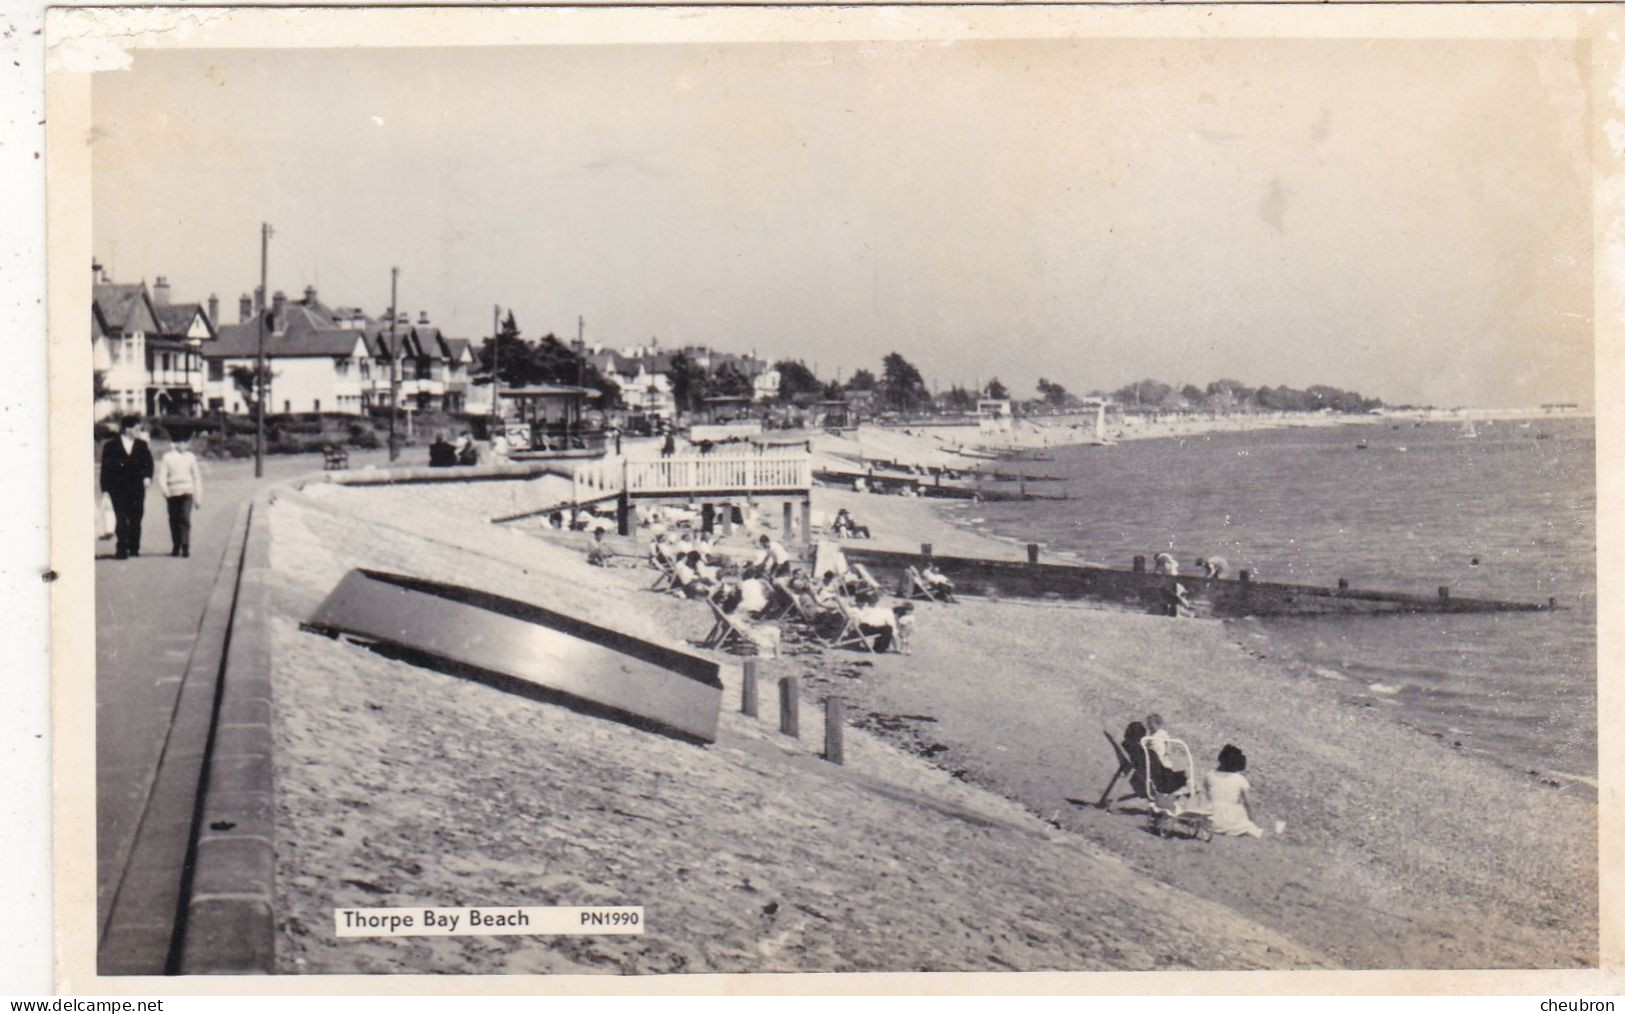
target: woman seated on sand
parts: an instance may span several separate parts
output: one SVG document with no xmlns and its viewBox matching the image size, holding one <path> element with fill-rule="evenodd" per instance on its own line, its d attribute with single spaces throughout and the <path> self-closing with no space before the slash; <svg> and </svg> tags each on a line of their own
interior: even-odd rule
<svg viewBox="0 0 1625 1014">
<path fill-rule="evenodd" d="M 1157 713 L 1150 713 L 1145 720 L 1145 737 L 1143 747 L 1147 754 L 1151 783 L 1159 793 L 1171 794 L 1185 787 L 1189 780 L 1189 774 L 1180 768 L 1170 753 L 1170 745 L 1173 738 L 1165 726 L 1162 716 Z"/>
<path fill-rule="evenodd" d="M 1237 747 L 1227 744 L 1219 753 L 1217 770 L 1209 772 L 1204 779 L 1205 792 L 1210 804 L 1210 819 L 1213 833 L 1238 836 L 1262 837 L 1263 832 L 1252 819 L 1249 802 L 1250 785 L 1244 774 L 1247 761 L 1244 753 Z"/>
<path fill-rule="evenodd" d="M 612 560 L 613 554 L 603 541 L 604 535 L 603 529 L 594 529 L 592 536 L 592 541 L 587 552 L 587 562 L 591 565 L 602 567 L 613 566 Z"/>
</svg>

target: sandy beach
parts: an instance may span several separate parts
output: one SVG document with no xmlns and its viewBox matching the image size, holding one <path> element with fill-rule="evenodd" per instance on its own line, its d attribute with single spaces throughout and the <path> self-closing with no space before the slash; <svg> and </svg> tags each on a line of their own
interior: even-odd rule
<svg viewBox="0 0 1625 1014">
<path fill-rule="evenodd" d="M 278 609 L 273 621 L 277 706 L 279 961 L 285 971 L 663 971 L 1587 966 L 1597 961 L 1596 802 L 1586 787 L 1509 770 L 1400 725 L 1384 708 L 1346 705 L 1326 678 L 1264 657 L 1250 624 L 1176 620 L 1074 605 L 981 601 L 921 605 L 911 655 L 872 656 L 813 649 L 762 660 L 764 719 L 737 715 L 737 659 L 724 655 L 725 708 L 718 743 L 698 748 L 414 668 L 297 628 L 349 567 L 364 565 L 487 588 L 681 647 L 709 627 L 705 605 L 645 590 L 653 574 L 640 564 L 602 570 L 584 564 L 585 538 L 532 523 L 492 525 L 485 520 L 553 494 L 525 482 L 352 488 L 318 484 L 280 495 L 271 512 Z M 1207 766 L 1229 741 L 1246 749 L 1260 823 L 1285 822 L 1285 834 L 1202 843 L 1153 837 L 1142 814 L 1093 808 L 1116 764 L 1102 733 L 1158 709 Z M 646 904 L 651 931 L 636 938 L 502 938 L 356 942 L 331 937 L 333 906 L 440 904 Z M 974 534 L 922 500 L 817 489 L 816 516 L 848 506 L 876 531 L 875 547 L 1019 559 L 1021 548 Z M 812 704 L 832 693 L 849 702 L 848 766 L 819 761 L 822 731 Z M 803 678 L 803 740 L 788 740 L 771 723 L 766 690 L 785 674 Z"/>
</svg>

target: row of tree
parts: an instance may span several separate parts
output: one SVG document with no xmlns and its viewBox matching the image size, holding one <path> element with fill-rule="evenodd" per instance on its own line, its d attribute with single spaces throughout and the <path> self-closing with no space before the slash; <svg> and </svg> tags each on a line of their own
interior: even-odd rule
<svg viewBox="0 0 1625 1014">
<path fill-rule="evenodd" d="M 1381 399 L 1367 398 L 1356 392 L 1325 385 L 1314 385 L 1302 390 L 1284 386 L 1251 387 L 1233 379 L 1223 379 L 1211 382 L 1204 389 L 1188 383 L 1178 388 L 1160 381 L 1148 379 L 1121 387 L 1111 396 L 1123 406 L 1155 408 L 1191 408 L 1226 411 L 1249 410 L 1308 412 L 1327 409 L 1347 413 L 1364 413 L 1383 406 Z"/>
<path fill-rule="evenodd" d="M 780 404 L 804 407 L 818 401 L 843 401 L 853 392 L 868 392 L 879 409 L 907 414 L 932 409 L 965 413 L 974 412 L 979 398 L 1010 399 L 1010 389 L 996 376 L 978 392 L 956 384 L 934 397 L 917 367 L 895 350 L 883 357 L 879 375 L 862 367 L 843 383 L 821 379 L 803 360 L 784 358 L 773 364 L 780 377 L 777 399 Z M 1233 379 L 1221 379 L 1200 387 L 1145 379 L 1110 392 L 1110 397 L 1127 408 L 1239 411 L 1256 410 L 1303 412 L 1327 409 L 1351 413 L 1367 412 L 1384 404 L 1355 392 L 1318 384 L 1302 390 L 1284 386 L 1251 387 Z M 522 338 L 511 310 L 494 341 L 486 338 L 479 351 L 480 370 L 489 374 L 495 363 L 503 385 L 570 384 L 605 391 L 600 408 L 622 407 L 618 387 L 589 361 L 551 333 L 533 341 Z M 731 359 L 710 370 L 680 351 L 670 359 L 670 383 L 678 410 L 688 412 L 698 409 L 707 398 L 753 394 L 753 378 Z M 1064 410 L 1080 406 L 1080 400 L 1059 383 L 1041 376 L 1036 384 L 1038 398 L 1021 401 L 1024 408 Z"/>
</svg>

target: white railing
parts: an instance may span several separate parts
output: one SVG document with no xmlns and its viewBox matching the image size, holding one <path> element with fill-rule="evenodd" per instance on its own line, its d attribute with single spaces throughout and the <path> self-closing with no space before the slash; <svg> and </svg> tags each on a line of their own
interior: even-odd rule
<svg viewBox="0 0 1625 1014">
<path fill-rule="evenodd" d="M 577 503 L 627 491 L 636 496 L 722 492 L 739 492 L 764 494 L 806 492 L 811 488 L 811 458 L 807 453 L 801 452 L 748 455 L 715 455 L 670 457 L 647 460 L 611 459 L 581 464 L 573 473 L 574 496 Z"/>
</svg>

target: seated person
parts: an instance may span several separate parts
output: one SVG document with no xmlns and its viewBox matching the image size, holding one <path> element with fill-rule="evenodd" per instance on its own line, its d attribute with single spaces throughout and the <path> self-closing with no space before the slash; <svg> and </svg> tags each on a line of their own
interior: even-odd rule
<svg viewBox="0 0 1625 1014">
<path fill-rule="evenodd" d="M 1203 571 L 1203 576 L 1213 579 L 1222 578 L 1228 568 L 1228 561 L 1221 557 L 1205 557 L 1195 560 L 1195 566 Z"/>
<path fill-rule="evenodd" d="M 1148 753 L 1144 744 L 1147 733 L 1144 724 L 1138 721 L 1131 721 L 1125 728 L 1120 744 L 1133 769 L 1130 775 L 1130 787 L 1138 796 L 1148 798 L 1147 757 Z"/>
<path fill-rule="evenodd" d="M 709 560 L 715 556 L 715 543 L 711 536 L 702 532 L 693 539 L 693 549 L 701 554 L 702 558 Z"/>
<path fill-rule="evenodd" d="M 697 549 L 689 553 L 687 558 L 689 566 L 700 580 L 709 585 L 713 585 L 719 580 L 720 576 L 718 568 L 704 558 Z"/>
<path fill-rule="evenodd" d="M 1179 572 L 1179 567 L 1174 557 L 1169 552 L 1159 552 L 1154 558 L 1154 573 L 1172 576 L 1177 576 Z"/>
<path fill-rule="evenodd" d="M 712 591 L 712 584 L 701 577 L 695 569 L 699 561 L 696 554 L 692 552 L 685 556 L 678 557 L 673 567 L 675 581 L 673 591 L 691 598 L 704 597 Z"/>
<path fill-rule="evenodd" d="M 883 653 L 892 648 L 898 636 L 897 614 L 879 603 L 879 594 L 871 590 L 867 590 L 859 596 L 857 607 L 851 611 L 860 631 L 870 638 L 875 653 Z"/>
<path fill-rule="evenodd" d="M 604 543 L 604 533 L 602 529 L 595 529 L 592 536 L 592 541 L 587 554 L 587 562 L 592 565 L 603 567 L 613 566 L 610 558 L 614 555 Z"/>
<path fill-rule="evenodd" d="M 463 430 L 455 446 L 457 463 L 461 465 L 477 465 L 479 456 L 477 447 L 469 431 Z"/>
<path fill-rule="evenodd" d="M 954 582 L 950 579 L 937 568 L 934 561 L 928 561 L 921 570 L 921 576 L 928 588 L 933 594 L 937 594 L 948 601 L 952 601 L 955 587 Z"/>
<path fill-rule="evenodd" d="M 649 557 L 650 561 L 658 566 L 662 562 L 669 564 L 673 556 L 671 544 L 667 540 L 664 532 L 657 532 L 650 544 Z"/>
<path fill-rule="evenodd" d="M 1250 810 L 1249 799 L 1250 785 L 1243 773 L 1247 763 L 1245 754 L 1233 745 L 1228 744 L 1219 752 L 1217 769 L 1207 774 L 1204 780 L 1212 831 L 1217 834 L 1240 836 L 1262 837 L 1264 831 L 1255 824 Z M 1276 826 L 1278 833 L 1283 825 L 1278 821 Z"/>
<path fill-rule="evenodd" d="M 772 587 L 759 576 L 745 576 L 738 582 L 739 598 L 738 607 L 747 614 L 754 617 L 767 609 L 772 600 Z"/>
<path fill-rule="evenodd" d="M 1166 615 L 1173 617 L 1191 617 L 1195 615 L 1195 610 L 1188 596 L 1188 591 L 1182 583 L 1175 583 L 1172 588 L 1168 590 L 1166 604 Z"/>
<path fill-rule="evenodd" d="M 1166 728 L 1160 714 L 1152 713 L 1145 720 L 1146 736 L 1143 748 L 1146 753 L 1150 783 L 1158 793 L 1171 794 L 1185 787 L 1188 783 L 1189 773 L 1179 768 L 1170 753 L 1171 735 Z"/>
<path fill-rule="evenodd" d="M 437 433 L 429 448 L 429 467 L 450 467 L 457 464 L 457 455 L 454 446 L 447 441 L 443 433 Z"/>
<path fill-rule="evenodd" d="M 688 531 L 684 530 L 678 533 L 673 542 L 673 552 L 680 557 L 686 557 L 695 549 L 691 535 Z"/>
</svg>

